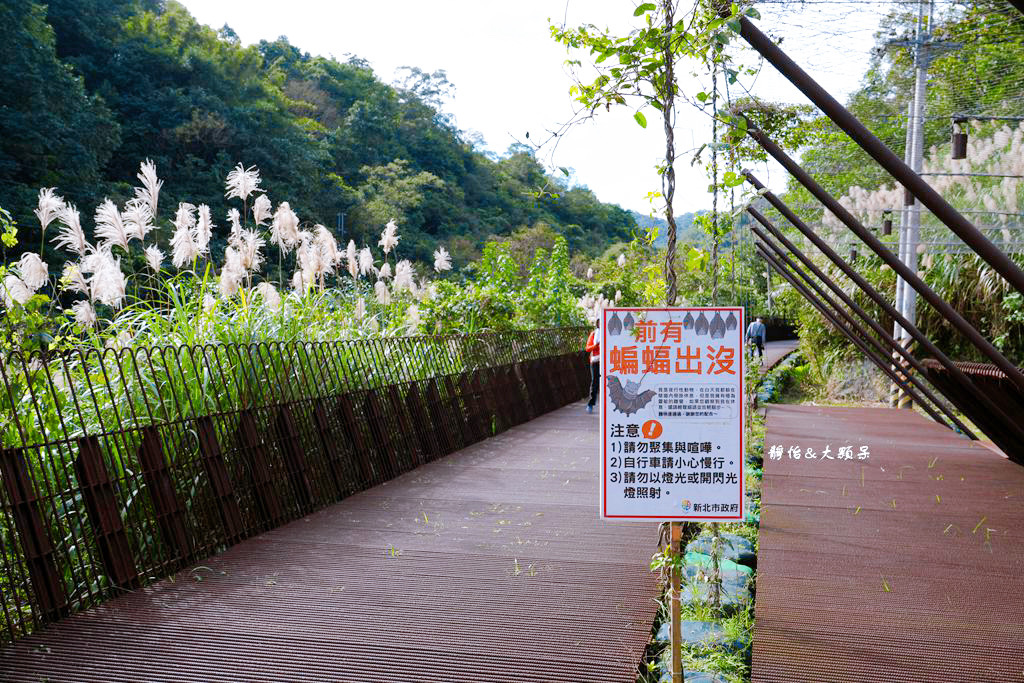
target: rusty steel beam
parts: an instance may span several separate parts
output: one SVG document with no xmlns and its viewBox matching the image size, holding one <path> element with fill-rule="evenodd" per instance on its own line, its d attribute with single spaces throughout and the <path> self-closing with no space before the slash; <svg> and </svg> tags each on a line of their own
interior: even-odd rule
<svg viewBox="0 0 1024 683">
<path fill-rule="evenodd" d="M 747 18 L 739 16 L 740 35 L 817 106 L 908 191 L 916 197 L 941 221 L 1019 292 L 1024 293 L 1024 271 L 990 241 L 970 222 L 872 133 L 864 125 L 805 72 Z"/>
<path fill-rule="evenodd" d="M 1002 409 L 969 380 L 939 348 L 912 323 L 903 316 L 873 287 L 819 237 L 783 202 L 748 171 L 743 171 L 745 178 L 763 193 L 764 198 L 804 235 L 849 278 L 891 317 L 895 320 L 962 383 L 971 390 L 974 396 L 994 414 L 1000 416 L 1000 421 L 1024 440 L 1024 431 L 1009 418 Z"/>
<path fill-rule="evenodd" d="M 790 241 L 786 238 L 784 234 L 761 214 L 753 208 L 748 208 L 748 212 L 771 232 L 789 252 L 793 254 L 847 306 L 877 334 L 889 348 L 889 353 L 895 350 L 916 370 L 923 376 L 927 376 L 926 370 L 917 358 L 910 353 L 904 346 L 891 337 L 887 331 L 850 297 L 809 258 Z M 924 386 L 918 386 L 956 425 L 973 439 L 977 437 L 951 412 L 947 410 L 945 405 L 935 399 Z M 831 301 L 825 292 L 819 290 L 818 286 L 808 275 L 791 263 L 792 268 L 811 284 L 824 300 L 831 302 L 833 307 L 843 313 L 843 309 Z M 789 260 L 782 250 L 777 248 L 763 231 L 752 225 L 751 230 L 788 262 Z M 950 395 L 942 392 L 955 405 L 962 408 Z M 865 330 L 863 335 L 873 339 Z M 879 349 L 885 354 L 885 349 Z"/>
<path fill-rule="evenodd" d="M 1024 374 L 1008 360 L 956 310 L 933 290 L 882 243 L 802 168 L 772 141 L 755 128 L 747 132 L 802 185 L 852 231 L 888 265 L 924 298 L 929 304 L 966 337 L 1024 392 Z M 765 187 L 759 183 L 754 183 L 758 189 Z M 754 177 L 746 172 L 748 180 Z"/>
<path fill-rule="evenodd" d="M 914 399 L 935 421 L 944 426 L 951 427 L 941 417 L 901 375 L 890 368 L 888 360 L 872 351 L 854 329 L 846 327 L 839 319 L 834 312 L 789 273 L 782 264 L 767 251 L 762 243 L 756 243 L 755 246 L 765 262 L 792 286 L 814 307 L 856 346 L 860 352 L 886 374 Z M 859 334 L 865 334 L 862 327 Z M 906 379 L 910 379 L 912 375 L 906 375 Z"/>
<path fill-rule="evenodd" d="M 821 288 L 811 277 L 788 258 L 782 249 L 776 245 L 762 232 L 758 230 L 762 242 L 755 245 L 763 252 L 763 245 L 768 247 L 775 253 L 774 262 L 768 258 L 771 254 L 763 254 L 766 259 L 785 278 L 814 306 L 841 331 L 876 365 L 888 376 L 916 400 L 935 421 L 948 427 L 958 429 L 974 441 L 978 437 L 929 391 L 925 385 L 911 373 L 896 373 L 885 359 L 887 351 L 871 334 L 830 297 Z M 804 280 L 814 290 L 814 294 L 788 276 L 783 264 L 787 266 Z M 928 403 L 922 400 L 922 396 L 946 415 L 953 424 L 951 425 L 939 416 Z M 844 320 L 850 329 L 845 329 L 836 317 L 837 312 Z M 913 384 L 917 391 L 912 390 L 908 384 Z M 868 342 L 874 349 L 868 347 Z"/>
</svg>

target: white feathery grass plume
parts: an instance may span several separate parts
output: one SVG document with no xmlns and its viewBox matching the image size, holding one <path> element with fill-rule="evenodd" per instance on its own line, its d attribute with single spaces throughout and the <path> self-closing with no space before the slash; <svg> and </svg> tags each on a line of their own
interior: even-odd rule
<svg viewBox="0 0 1024 683">
<path fill-rule="evenodd" d="M 412 291 L 415 286 L 414 277 L 415 276 L 411 262 L 408 260 L 402 260 L 397 263 L 395 270 L 393 285 L 396 292 L 406 289 Z"/>
<path fill-rule="evenodd" d="M 240 214 L 237 208 L 230 208 L 227 213 L 227 217 L 231 225 L 229 241 L 237 240 L 241 231 L 240 218 Z"/>
<path fill-rule="evenodd" d="M 257 271 L 263 263 L 263 257 L 260 250 L 265 246 L 265 241 L 260 237 L 258 233 L 252 230 L 242 230 L 237 241 L 237 246 L 241 261 L 242 268 L 248 273 Z"/>
<path fill-rule="evenodd" d="M 149 208 L 151 214 L 154 218 L 157 216 L 159 192 L 164 182 L 157 177 L 155 163 L 148 159 L 140 165 L 140 172 L 136 175 L 144 187 L 135 189 L 136 198 L 145 201 Z"/>
<path fill-rule="evenodd" d="M 91 297 L 94 303 L 97 301 L 118 310 L 122 305 L 126 296 L 126 281 L 120 265 L 120 259 L 113 256 L 109 249 L 102 247 L 96 251 L 90 285 Z"/>
<path fill-rule="evenodd" d="M 323 256 L 329 261 L 332 266 L 339 261 L 340 255 L 337 242 L 335 238 L 328 228 L 320 224 L 316 224 L 314 228 L 314 239 Z"/>
<path fill-rule="evenodd" d="M 252 210 L 254 221 L 257 226 L 261 226 L 267 221 L 273 218 L 272 205 L 266 194 L 260 194 L 255 198 Z"/>
<path fill-rule="evenodd" d="M 614 299 L 615 303 L 617 303 L 621 300 L 622 296 L 622 294 L 620 290 L 616 290 Z"/>
<path fill-rule="evenodd" d="M 271 228 L 271 242 L 277 245 L 284 253 L 289 253 L 302 239 L 298 228 L 299 222 L 298 216 L 291 209 L 289 203 L 285 201 L 280 203 L 273 217 Z"/>
<path fill-rule="evenodd" d="M 242 258 L 240 253 L 234 247 L 228 246 L 225 251 L 225 263 L 220 275 L 219 288 L 221 295 L 225 298 L 230 298 L 238 291 L 242 281 L 247 274 L 242 264 Z"/>
<path fill-rule="evenodd" d="M 66 291 L 75 292 L 87 295 L 89 294 L 89 286 L 79 264 L 71 261 L 64 263 L 61 280 Z"/>
<path fill-rule="evenodd" d="M 439 273 L 444 271 L 451 270 L 452 266 L 450 255 L 448 251 L 441 245 L 434 253 L 434 270 Z"/>
<path fill-rule="evenodd" d="M 195 242 L 201 254 L 205 254 L 209 253 L 209 243 L 211 239 L 214 226 L 212 220 L 210 206 L 203 204 L 198 207 L 198 214 L 199 216 L 195 231 Z"/>
<path fill-rule="evenodd" d="M 88 247 L 84 231 L 81 226 L 80 215 L 75 206 L 71 204 L 65 204 L 58 213 L 58 219 L 62 226 L 57 236 L 53 241 L 54 245 L 72 252 L 81 257 L 85 254 Z"/>
<path fill-rule="evenodd" d="M 431 293 L 435 288 L 431 282 L 425 278 L 422 278 L 412 294 L 420 301 L 424 301 L 431 298 Z"/>
<path fill-rule="evenodd" d="M 308 278 L 306 273 L 300 268 L 294 272 L 291 281 L 292 289 L 297 292 L 305 292 L 309 287 L 312 281 Z"/>
<path fill-rule="evenodd" d="M 37 254 L 26 252 L 21 257 L 18 263 L 18 267 L 21 278 L 25 285 L 34 293 L 47 282 L 49 275 L 48 267 Z"/>
<path fill-rule="evenodd" d="M 38 198 L 38 208 L 33 211 L 40 223 L 41 228 L 44 233 L 49 224 L 57 217 L 60 211 L 64 206 L 63 198 L 55 194 L 55 188 L 40 188 Z"/>
<path fill-rule="evenodd" d="M 255 289 L 261 297 L 265 308 L 271 311 L 276 311 L 280 310 L 282 302 L 281 296 L 275 287 L 270 282 L 262 282 L 255 286 Z"/>
<path fill-rule="evenodd" d="M 378 244 L 382 249 L 385 255 L 391 252 L 397 245 L 400 238 L 397 233 L 397 226 L 393 218 L 387 224 L 382 232 L 381 237 Z"/>
<path fill-rule="evenodd" d="M 204 313 L 209 313 L 215 309 L 217 305 L 217 301 L 215 297 L 208 293 L 205 293 L 202 300 L 202 309 Z"/>
<path fill-rule="evenodd" d="M 96 224 L 95 235 L 98 240 L 103 240 L 108 248 L 118 246 L 127 251 L 130 237 L 128 233 L 121 214 L 114 202 L 106 197 L 101 205 L 96 209 L 94 219 Z"/>
<path fill-rule="evenodd" d="M 24 306 L 32 297 L 32 292 L 18 276 L 13 274 L 9 274 L 3 279 L 2 292 L 4 307 L 8 309 L 13 309 L 14 302 Z"/>
<path fill-rule="evenodd" d="M 127 202 L 122 216 L 125 226 L 125 230 L 129 239 L 133 239 L 144 240 L 147 234 L 154 229 L 153 220 L 154 217 L 151 211 L 150 206 L 146 201 L 136 198 Z"/>
<path fill-rule="evenodd" d="M 381 280 L 377 280 L 374 286 L 375 294 L 377 302 L 383 306 L 388 306 L 391 302 L 391 298 L 390 291 L 385 282 Z"/>
<path fill-rule="evenodd" d="M 161 271 L 163 260 L 165 256 L 163 252 L 155 245 L 146 246 L 145 255 L 147 265 L 154 273 L 158 273 Z"/>
<path fill-rule="evenodd" d="M 358 254 L 354 240 L 350 240 L 347 247 L 345 256 L 349 273 L 355 280 L 359 275 L 359 259 Z"/>
<path fill-rule="evenodd" d="M 362 320 L 365 316 L 366 312 L 366 306 L 365 301 L 363 297 L 359 297 L 356 302 L 354 312 L 355 316 L 358 320 Z"/>
<path fill-rule="evenodd" d="M 621 253 L 617 259 L 617 264 L 620 268 L 625 267 L 626 263 L 626 257 L 625 253 Z"/>
<path fill-rule="evenodd" d="M 593 279 L 594 273 L 593 267 L 589 267 L 586 274 L 587 279 Z"/>
<path fill-rule="evenodd" d="M 391 265 L 385 261 L 377 272 L 377 277 L 380 279 L 389 279 L 392 275 Z"/>
<path fill-rule="evenodd" d="M 200 250 L 194 238 L 193 229 L 195 225 L 194 206 L 187 203 L 181 203 L 178 208 L 174 222 L 176 230 L 172 236 L 170 245 L 172 249 L 172 262 L 176 268 L 180 269 L 192 262 L 200 255 Z"/>
<path fill-rule="evenodd" d="M 409 306 L 406 312 L 406 321 L 410 334 L 417 334 L 419 330 L 422 320 L 419 307 L 415 304 Z"/>
<path fill-rule="evenodd" d="M 80 300 L 72 305 L 71 309 L 73 313 L 75 321 L 87 328 L 94 328 L 98 322 L 97 314 L 91 302 L 87 300 Z"/>
<path fill-rule="evenodd" d="M 254 165 L 246 170 L 240 162 L 227 176 L 225 186 L 227 190 L 224 197 L 229 198 L 236 197 L 245 201 L 252 192 L 259 190 L 260 179 L 259 172 Z"/>
<path fill-rule="evenodd" d="M 373 255 L 369 247 L 365 247 L 359 251 L 359 269 L 361 274 L 365 276 L 372 272 L 375 272 Z"/>
</svg>

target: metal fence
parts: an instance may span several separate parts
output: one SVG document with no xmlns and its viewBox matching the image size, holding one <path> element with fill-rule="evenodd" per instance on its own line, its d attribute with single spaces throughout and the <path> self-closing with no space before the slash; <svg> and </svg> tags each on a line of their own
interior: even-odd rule
<svg viewBox="0 0 1024 683">
<path fill-rule="evenodd" d="M 0 359 L 0 418 L 0 643 L 17 639 L 41 625 L 166 576 L 243 539 L 279 525 L 586 395 L 590 374 L 582 348 L 587 331 L 582 327 L 456 337 L 421 337 L 332 342 L 81 350 L 55 357 L 15 355 Z"/>
</svg>

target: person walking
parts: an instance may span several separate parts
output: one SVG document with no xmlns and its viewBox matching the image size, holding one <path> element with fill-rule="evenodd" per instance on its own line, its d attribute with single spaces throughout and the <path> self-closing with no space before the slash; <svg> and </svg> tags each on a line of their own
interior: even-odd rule
<svg viewBox="0 0 1024 683">
<path fill-rule="evenodd" d="M 595 328 L 591 332 L 586 343 L 585 349 L 590 355 L 591 378 L 590 397 L 587 407 L 587 412 L 592 413 L 596 402 L 599 389 L 600 371 L 600 324 L 599 320 L 595 322 Z"/>
<path fill-rule="evenodd" d="M 764 348 L 766 341 L 766 326 L 764 325 L 762 317 L 758 316 L 753 323 L 751 322 L 746 331 L 746 339 L 750 342 L 752 341 L 756 347 L 759 359 L 763 364 Z"/>
</svg>

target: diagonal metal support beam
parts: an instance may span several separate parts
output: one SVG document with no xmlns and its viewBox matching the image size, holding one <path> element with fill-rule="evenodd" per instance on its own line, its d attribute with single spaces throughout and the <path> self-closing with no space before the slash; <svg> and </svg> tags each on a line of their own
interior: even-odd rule
<svg viewBox="0 0 1024 683">
<path fill-rule="evenodd" d="M 864 227 L 843 207 L 775 144 L 758 131 L 751 135 L 766 151 L 782 163 L 791 174 L 849 228 L 908 284 L 921 294 L 924 299 L 952 325 L 966 337 L 1024 392 L 1024 374 L 1001 353 L 947 302 L 934 291 Z M 787 208 L 785 213 L 779 206 L 786 206 L 749 172 L 745 171 L 743 176 L 759 190 L 765 191 L 763 196 L 791 222 L 800 220 Z M 907 330 L 904 318 L 898 321 Z M 808 227 L 804 234 L 813 233 Z"/>
<path fill-rule="evenodd" d="M 740 35 L 862 148 L 946 225 L 1019 292 L 1024 293 L 1024 271 L 996 246 L 871 132 L 864 125 L 805 72 L 747 18 L 739 16 Z"/>
<path fill-rule="evenodd" d="M 745 178 L 759 189 L 765 190 L 763 196 L 785 218 L 806 237 L 830 260 L 888 315 L 901 325 L 925 350 L 938 360 L 965 389 L 1011 433 L 1024 439 L 1024 430 L 1012 419 L 984 392 L 976 385 L 915 325 L 903 316 L 869 283 L 861 276 L 808 226 L 783 202 L 766 188 L 749 171 L 743 171 Z"/>
<path fill-rule="evenodd" d="M 786 281 L 795 289 L 817 310 L 855 345 L 862 353 L 866 357 L 916 400 L 921 407 L 937 422 L 946 426 L 950 426 L 923 398 L 902 376 L 891 369 L 888 360 L 872 351 L 857 333 L 843 324 L 831 309 L 827 306 L 805 287 L 787 270 L 779 259 L 768 252 L 763 243 L 756 243 L 755 246 L 762 258 Z M 913 376 L 907 375 L 908 380 Z"/>
<path fill-rule="evenodd" d="M 811 276 L 790 259 L 783 249 L 775 244 L 769 236 L 755 226 L 751 226 L 753 233 L 775 254 L 775 258 L 780 261 L 807 283 L 816 294 L 819 301 L 833 312 L 841 316 L 858 335 L 861 340 L 872 347 L 882 357 L 890 358 L 893 350 L 902 350 L 904 356 L 922 378 L 928 375 L 921 363 L 883 330 L 879 333 L 881 327 L 858 306 L 843 293 L 842 300 L 858 315 L 867 322 L 886 344 L 888 349 L 826 292 L 822 288 Z M 918 379 L 914 374 L 901 372 L 935 407 L 946 415 L 955 427 L 973 439 L 977 438 L 969 428 Z M 821 272 L 815 274 L 831 288 L 840 289 Z M 940 423 L 949 424 L 933 415 Z M 952 397 L 946 397 L 957 405 Z M 891 372 L 885 372 L 892 377 Z"/>
</svg>

